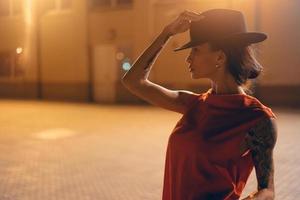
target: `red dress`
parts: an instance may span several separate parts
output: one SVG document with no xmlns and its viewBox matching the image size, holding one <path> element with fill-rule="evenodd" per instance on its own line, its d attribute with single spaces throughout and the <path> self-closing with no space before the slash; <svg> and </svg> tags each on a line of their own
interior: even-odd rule
<svg viewBox="0 0 300 200">
<path fill-rule="evenodd" d="M 276 117 L 270 108 L 266 107 L 257 98 L 243 94 L 232 94 L 218 95 L 212 94 L 211 89 L 198 95 L 192 100 L 189 108 L 177 123 L 169 137 L 166 153 L 162 200 L 237 200 L 240 196 L 248 178 L 253 168 L 253 164 L 250 151 L 249 149 L 240 153 L 240 146 L 245 137 L 247 130 L 255 125 L 259 120 L 265 117 Z"/>
</svg>

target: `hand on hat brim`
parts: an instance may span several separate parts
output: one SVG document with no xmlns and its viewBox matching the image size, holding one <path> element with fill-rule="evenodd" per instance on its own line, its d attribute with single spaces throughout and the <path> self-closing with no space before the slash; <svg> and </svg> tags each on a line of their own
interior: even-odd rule
<svg viewBox="0 0 300 200">
<path fill-rule="evenodd" d="M 202 19 L 206 17 L 203 15 L 201 15 L 201 13 L 191 11 L 187 10 L 184 11 L 186 12 L 181 13 L 192 21 L 197 21 Z"/>
</svg>

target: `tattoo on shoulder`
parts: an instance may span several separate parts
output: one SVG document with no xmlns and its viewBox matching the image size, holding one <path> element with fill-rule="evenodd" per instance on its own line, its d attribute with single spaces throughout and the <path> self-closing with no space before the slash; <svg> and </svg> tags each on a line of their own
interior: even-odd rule
<svg viewBox="0 0 300 200">
<path fill-rule="evenodd" d="M 276 143 L 277 137 L 277 129 L 276 124 L 274 118 L 269 118 L 267 117 L 262 120 L 253 127 L 247 132 L 246 139 L 246 143 L 251 151 L 252 157 L 256 171 L 256 174 L 258 182 L 258 189 L 260 189 L 274 186 L 273 183 L 274 166 L 273 159 L 273 149 Z"/>
<path fill-rule="evenodd" d="M 273 118 L 264 118 L 259 122 L 256 125 L 250 129 L 249 130 L 247 134 L 247 140 L 249 147 L 256 148 L 258 147 L 267 149 L 269 148 L 273 148 L 275 145 L 277 137 L 276 124 Z"/>
</svg>

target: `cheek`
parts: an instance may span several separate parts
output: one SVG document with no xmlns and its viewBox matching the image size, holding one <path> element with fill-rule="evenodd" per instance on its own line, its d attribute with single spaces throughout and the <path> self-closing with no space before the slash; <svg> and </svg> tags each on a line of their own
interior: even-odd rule
<svg viewBox="0 0 300 200">
<path fill-rule="evenodd" d="M 214 69 L 215 65 L 215 58 L 211 55 L 202 55 L 198 57 L 197 58 L 195 63 L 194 63 L 197 67 L 199 69 L 205 70 Z"/>
</svg>

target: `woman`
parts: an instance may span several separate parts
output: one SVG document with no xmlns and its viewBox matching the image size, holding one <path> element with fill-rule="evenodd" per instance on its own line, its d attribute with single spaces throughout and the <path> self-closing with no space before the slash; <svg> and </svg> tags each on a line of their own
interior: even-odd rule
<svg viewBox="0 0 300 200">
<path fill-rule="evenodd" d="M 165 163 L 164 185 L 162 199 L 167 200 L 234 200 L 239 199 L 253 167 L 255 167 L 258 186 L 256 191 L 247 196 L 244 200 L 254 199 L 259 200 L 271 200 L 275 198 L 274 183 L 274 173 L 273 150 L 276 142 L 277 132 L 275 120 L 276 116 L 271 109 L 264 105 L 257 99 L 247 94 L 243 88 L 248 79 L 255 79 L 263 69 L 256 60 L 252 53 L 250 44 L 260 42 L 266 39 L 266 34 L 246 31 L 243 14 L 238 11 L 226 9 L 213 9 L 200 13 L 186 11 L 182 12 L 172 23 L 168 24 L 154 41 L 135 62 L 132 67 L 123 77 L 123 83 L 131 92 L 152 104 L 183 114 L 182 118 L 178 121 L 169 138 Z M 187 60 L 192 78 L 207 78 L 211 80 L 211 87 L 208 91 L 199 94 L 184 90 L 170 90 L 152 82 L 148 78 L 153 62 L 171 36 L 190 30 L 191 41 L 174 51 L 192 48 Z"/>
</svg>

